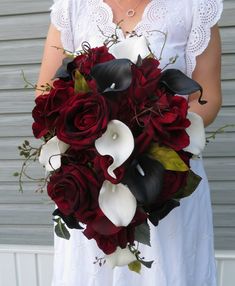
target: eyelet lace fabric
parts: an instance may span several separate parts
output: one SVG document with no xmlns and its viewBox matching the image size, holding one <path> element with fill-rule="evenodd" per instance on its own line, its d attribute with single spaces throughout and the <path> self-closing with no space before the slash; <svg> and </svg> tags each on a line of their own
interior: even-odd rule
<svg viewBox="0 0 235 286">
<path fill-rule="evenodd" d="M 172 0 L 151 0 L 147 6 L 140 21 L 135 27 L 135 31 L 138 35 L 142 34 L 150 38 L 149 31 L 163 29 L 174 22 L 174 25 L 181 25 L 182 30 L 181 33 L 186 33 L 185 27 L 191 26 L 189 33 L 185 38 L 187 41 L 185 50 L 186 72 L 190 77 L 196 65 L 196 57 L 202 53 L 206 48 L 210 39 L 210 29 L 219 19 L 221 15 L 223 7 L 222 0 L 182 0 L 176 6 L 172 6 Z M 87 15 L 89 15 L 89 22 L 86 26 L 88 34 L 93 32 L 97 38 L 97 42 L 102 43 L 107 36 L 116 33 L 120 39 L 126 37 L 121 29 L 117 29 L 117 25 L 114 23 L 112 10 L 109 5 L 102 0 L 54 0 L 54 4 L 51 8 L 51 21 L 54 25 L 61 33 L 61 40 L 64 48 L 72 52 L 76 50 L 76 46 L 74 43 L 80 32 L 76 27 L 80 26 L 79 22 L 87 21 Z M 181 9 L 187 7 L 190 15 L 189 22 L 184 18 Z M 79 5 L 83 5 L 82 9 L 78 9 Z M 155 35 L 154 37 L 159 37 Z"/>
<path fill-rule="evenodd" d="M 187 74 L 191 75 L 196 65 L 196 57 L 201 54 L 205 50 L 208 45 L 210 39 L 211 31 L 210 32 L 211 27 L 215 25 L 218 21 L 220 17 L 222 12 L 223 6 L 222 0 L 194 0 L 193 7 L 194 12 L 193 19 L 192 28 L 189 37 L 186 52 Z"/>
<path fill-rule="evenodd" d="M 68 0 L 54 0 L 54 3 L 50 9 L 51 11 L 51 21 L 54 26 L 61 32 L 61 41 L 64 49 L 70 52 L 74 52 L 74 43 L 73 38 L 74 36 L 72 32 L 72 9 L 73 9 L 72 5 L 72 1 Z"/>
</svg>

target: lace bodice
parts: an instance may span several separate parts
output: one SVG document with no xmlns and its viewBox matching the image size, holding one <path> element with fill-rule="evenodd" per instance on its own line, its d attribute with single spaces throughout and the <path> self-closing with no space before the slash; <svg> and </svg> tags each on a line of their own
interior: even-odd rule
<svg viewBox="0 0 235 286">
<path fill-rule="evenodd" d="M 219 20 L 222 10 L 222 0 L 180 0 L 176 2 L 175 0 L 151 0 L 146 7 L 141 20 L 136 26 L 134 30 L 139 35 L 145 35 L 149 40 L 151 49 L 158 58 L 160 57 L 161 66 L 168 64 L 170 58 L 177 56 L 177 60 L 171 67 L 177 68 L 191 76 L 196 64 L 196 57 L 204 51 L 208 44 L 210 37 L 210 28 Z M 113 21 L 113 14 L 111 8 L 102 0 L 54 0 L 54 4 L 51 8 L 51 21 L 61 33 L 61 38 L 63 46 L 66 50 L 73 52 L 80 48 L 83 41 L 87 41 L 93 46 L 102 45 L 105 39 L 116 32 L 119 39 L 123 39 L 125 36 L 122 30 L 116 28 L 116 24 Z"/>
</svg>

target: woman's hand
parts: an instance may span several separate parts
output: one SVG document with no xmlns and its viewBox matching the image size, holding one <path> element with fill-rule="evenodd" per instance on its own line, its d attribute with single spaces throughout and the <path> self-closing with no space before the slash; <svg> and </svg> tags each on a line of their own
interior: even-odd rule
<svg viewBox="0 0 235 286">
<path fill-rule="evenodd" d="M 198 102 L 198 93 L 193 94 L 189 96 L 189 103 L 190 107 L 189 110 L 198 114 L 203 118 L 204 123 L 205 127 L 212 123 L 216 116 L 221 106 L 221 48 L 221 44 L 218 25 L 215 25 L 211 30 L 211 38 L 208 46 L 202 54 L 197 57 L 196 62 L 196 67 L 193 73 L 192 77 L 202 86 L 203 90 L 203 95 L 202 99 L 208 102 L 204 105 L 200 105 Z"/>
</svg>

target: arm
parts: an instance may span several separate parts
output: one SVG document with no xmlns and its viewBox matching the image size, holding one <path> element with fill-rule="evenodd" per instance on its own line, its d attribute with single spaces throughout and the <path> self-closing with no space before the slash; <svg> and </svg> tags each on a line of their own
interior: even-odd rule
<svg viewBox="0 0 235 286">
<path fill-rule="evenodd" d="M 50 26 L 45 44 L 43 56 L 39 75 L 38 81 L 37 83 L 38 87 L 47 83 L 52 84 L 52 80 L 51 80 L 55 74 L 56 71 L 60 66 L 65 55 L 64 56 L 62 48 L 63 49 L 60 37 L 60 32 L 51 24 Z M 42 92 L 37 90 L 36 91 L 36 96 L 39 96 Z M 62 49 L 57 49 L 52 46 L 57 47 Z"/>
<path fill-rule="evenodd" d="M 203 97 L 202 99 L 207 101 L 206 105 L 200 105 L 197 100 L 198 100 L 198 94 L 193 94 L 189 96 L 189 110 L 198 114 L 203 118 L 204 123 L 205 127 L 212 123 L 216 116 L 221 106 L 221 48 L 221 44 L 220 40 L 219 29 L 216 24 L 211 30 L 211 38 L 208 46 L 202 54 L 198 56 L 196 62 L 197 62 L 196 67 L 193 73 L 192 78 L 198 82 L 202 86 L 203 90 Z"/>
</svg>

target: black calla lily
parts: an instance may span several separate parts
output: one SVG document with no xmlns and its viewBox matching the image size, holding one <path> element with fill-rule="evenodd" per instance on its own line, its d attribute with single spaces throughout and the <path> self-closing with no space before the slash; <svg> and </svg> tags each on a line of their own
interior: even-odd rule
<svg viewBox="0 0 235 286">
<path fill-rule="evenodd" d="M 163 71 L 161 76 L 160 83 L 173 93 L 183 95 L 187 95 L 195 92 L 200 91 L 200 96 L 198 100 L 199 104 L 204 104 L 208 102 L 206 101 L 201 99 L 202 97 L 202 93 L 203 91 L 201 86 L 195 81 L 187 76 L 179 70 L 177 69 L 165 69 L 167 70 Z"/>
<path fill-rule="evenodd" d="M 126 185 L 127 185 L 130 190 L 133 194 L 139 203 L 145 206 L 147 206 L 155 202 L 162 189 L 163 182 L 164 168 L 160 162 L 155 160 L 144 154 L 139 157 L 138 160 L 134 160 L 132 164 L 128 169 L 122 181 Z"/>
<path fill-rule="evenodd" d="M 96 81 L 99 89 L 102 93 L 113 92 L 123 91 L 127 89 L 130 85 L 132 81 L 131 61 L 127 59 L 115 59 L 107 62 L 98 64 L 94 66 L 91 70 L 91 75 Z"/>
<path fill-rule="evenodd" d="M 52 79 L 53 80 L 57 78 L 65 80 L 65 81 L 72 80 L 71 72 L 68 68 L 69 64 L 73 62 L 74 60 L 75 59 L 71 58 L 65 57 L 67 58 L 64 58 L 61 66 L 59 67 L 54 76 Z"/>
</svg>

